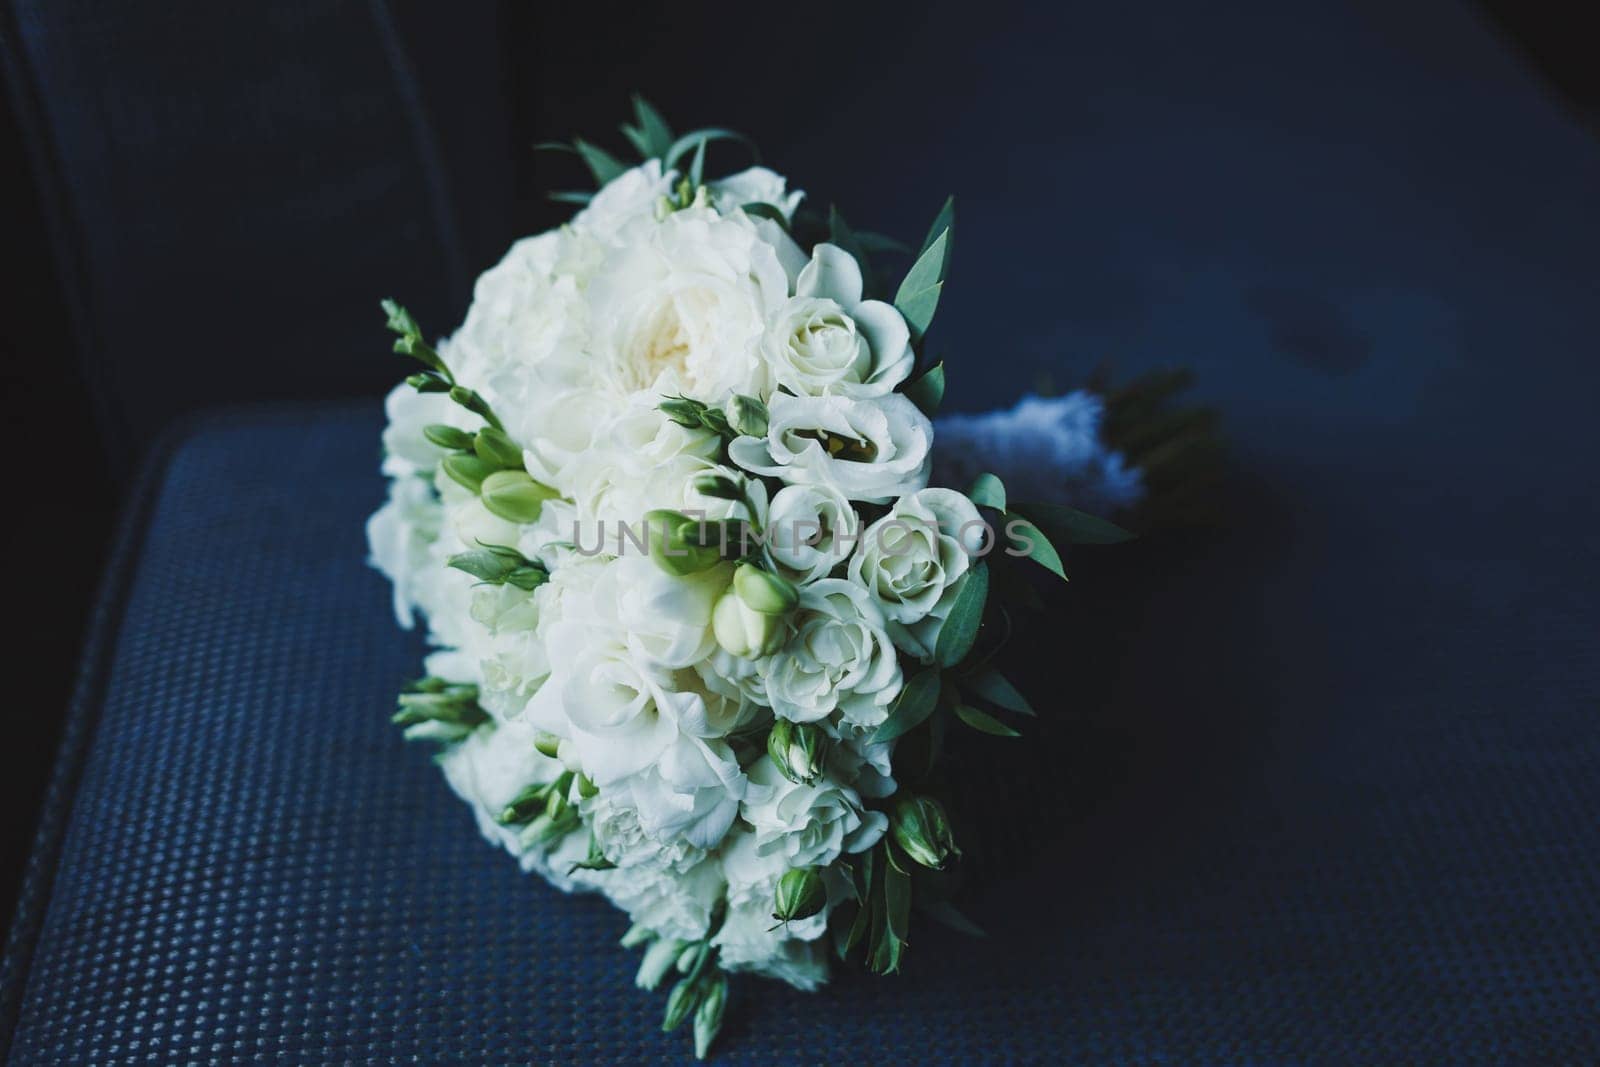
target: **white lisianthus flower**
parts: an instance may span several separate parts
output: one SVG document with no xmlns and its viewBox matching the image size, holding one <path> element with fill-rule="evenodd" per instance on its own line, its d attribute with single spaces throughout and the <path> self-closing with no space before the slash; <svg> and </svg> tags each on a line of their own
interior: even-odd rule
<svg viewBox="0 0 1600 1067">
<path fill-rule="evenodd" d="M 613 249 L 589 283 L 587 294 L 592 350 L 601 374 L 620 395 L 643 392 L 658 396 L 684 395 L 718 405 L 735 392 L 763 397 L 771 392 L 770 374 L 759 353 L 759 340 L 769 315 L 786 300 L 804 257 L 796 245 L 773 225 L 762 228 L 742 213 L 723 217 L 707 207 L 675 211 L 653 227 L 644 240 Z"/>
<path fill-rule="evenodd" d="M 792 484 L 817 484 L 832 488 L 848 499 L 882 504 L 927 485 L 933 433 L 931 423 L 909 399 L 897 393 L 861 401 L 837 396 L 802 397 L 777 394 L 770 400 L 768 437 L 740 437 L 729 444 L 729 456 L 738 466 L 757 474 L 780 478 Z"/>
<path fill-rule="evenodd" d="M 756 855 L 781 861 L 783 869 L 814 866 L 827 867 L 844 854 L 862 852 L 878 842 L 888 825 L 884 814 L 865 810 L 854 790 L 826 781 L 810 787 L 788 781 L 766 755 L 749 768 L 750 786 L 741 809 L 742 818 L 753 830 Z"/>
<path fill-rule="evenodd" d="M 865 530 L 847 567 L 850 580 L 865 589 L 890 622 L 890 631 L 899 647 L 925 660 L 930 659 L 939 633 L 972 563 L 972 554 L 984 549 L 990 535 L 976 508 L 968 498 L 952 489 L 929 488 L 903 497 L 894 504 L 889 513 Z"/>
<path fill-rule="evenodd" d="M 902 686 L 902 675 L 883 614 L 860 585 L 841 579 L 822 579 L 801 587 L 795 630 L 788 642 L 772 657 L 766 673 L 766 694 L 776 715 L 799 722 L 822 721 L 837 710 L 845 721 L 862 726 L 875 726 L 887 718 L 888 708 Z"/>
<path fill-rule="evenodd" d="M 855 510 L 841 492 L 826 485 L 789 485 L 778 491 L 768 506 L 765 527 L 768 539 L 767 555 L 787 577 L 800 585 L 828 576 L 851 552 L 860 525 Z"/>
<path fill-rule="evenodd" d="M 770 318 L 761 346 L 777 384 L 799 395 L 883 396 L 908 377 L 914 362 L 909 330 L 901 314 L 889 303 L 862 299 L 863 281 L 859 265 L 848 252 L 825 242 L 814 249 L 811 262 L 800 272 L 794 296 Z"/>
<path fill-rule="evenodd" d="M 756 166 L 707 184 L 713 205 L 723 214 L 729 214 L 749 204 L 756 203 L 768 204 L 778 209 L 787 218 L 791 218 L 805 195 L 801 190 L 789 191 L 785 177 L 765 167 Z"/>
</svg>

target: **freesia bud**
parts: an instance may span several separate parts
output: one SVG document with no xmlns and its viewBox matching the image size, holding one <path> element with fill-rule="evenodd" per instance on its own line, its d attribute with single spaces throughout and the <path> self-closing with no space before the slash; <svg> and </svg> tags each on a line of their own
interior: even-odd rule
<svg viewBox="0 0 1600 1067">
<path fill-rule="evenodd" d="M 662 1025 L 662 1031 L 674 1031 L 697 1006 L 699 1001 L 699 990 L 696 983 L 688 979 L 680 979 L 674 986 L 670 993 Z"/>
<path fill-rule="evenodd" d="M 780 773 L 789 780 L 798 784 L 813 785 L 822 775 L 827 755 L 832 745 L 832 740 L 822 728 L 814 723 L 797 723 L 781 718 L 776 720 L 768 738 L 767 751 Z"/>
<path fill-rule="evenodd" d="M 827 898 L 826 889 L 816 867 L 792 868 L 780 878 L 775 893 L 773 918 L 781 922 L 805 919 L 817 915 L 826 906 Z"/>
<path fill-rule="evenodd" d="M 534 733 L 534 745 L 537 751 L 546 756 L 553 759 L 557 757 L 561 740 L 557 735 L 541 730 Z"/>
<path fill-rule="evenodd" d="M 658 407 L 670 420 L 682 426 L 696 428 L 700 426 L 699 412 L 703 406 L 696 402 L 682 398 L 663 400 Z"/>
<path fill-rule="evenodd" d="M 475 493 L 479 491 L 485 478 L 494 470 L 474 455 L 463 453 L 458 453 L 444 457 L 441 466 L 445 473 L 453 480 L 465 488 Z"/>
<path fill-rule="evenodd" d="M 700 522 L 675 511 L 661 509 L 648 512 L 644 518 L 647 541 L 651 558 L 663 571 L 676 577 L 683 577 L 704 571 L 720 562 L 720 553 L 716 544 L 701 545 Z"/>
<path fill-rule="evenodd" d="M 768 615 L 785 615 L 797 606 L 799 597 L 798 591 L 792 583 L 777 575 L 747 563 L 739 566 L 735 572 L 733 586 L 740 599 L 753 610 Z"/>
<path fill-rule="evenodd" d="M 454 451 L 460 451 L 473 448 L 473 435 L 448 424 L 431 424 L 424 427 L 423 432 L 426 439 L 437 446 Z"/>
<path fill-rule="evenodd" d="M 695 1014 L 694 1025 L 695 1054 L 697 1059 L 704 1059 L 721 1028 L 727 999 L 728 981 L 726 975 L 719 974 L 703 995 Z"/>
<path fill-rule="evenodd" d="M 781 617 L 752 610 L 735 592 L 722 594 L 714 606 L 712 622 L 714 635 L 719 645 L 730 654 L 742 658 L 755 658 L 772 653 L 782 642 L 785 632 Z"/>
<path fill-rule="evenodd" d="M 931 797 L 906 795 L 898 800 L 893 810 L 891 825 L 894 839 L 912 860 L 925 867 L 941 870 L 951 855 L 960 856 L 961 852 L 955 845 L 945 812 L 941 805 Z"/>
<path fill-rule="evenodd" d="M 707 472 L 694 477 L 693 488 L 702 495 L 713 498 L 740 502 L 743 498 L 743 490 L 732 478 L 712 472 Z"/>
<path fill-rule="evenodd" d="M 756 437 L 765 437 L 768 431 L 769 413 L 765 404 L 753 397 L 736 394 L 727 403 L 726 413 L 730 427 L 740 435 Z"/>
<path fill-rule="evenodd" d="M 502 470 L 486 475 L 479 491 L 485 507 L 494 514 L 511 522 L 522 524 L 535 522 L 540 516 L 544 502 L 559 495 L 554 490 L 536 481 L 523 470 Z"/>
<path fill-rule="evenodd" d="M 496 469 L 519 470 L 523 468 L 523 452 L 502 430 L 489 426 L 480 430 L 471 441 L 470 445 L 480 459 Z"/>
<path fill-rule="evenodd" d="M 685 943 L 675 939 L 663 938 L 650 944 L 646 950 L 636 977 L 636 983 L 639 988 L 650 990 L 657 988 L 665 976 L 673 967 Z"/>
</svg>

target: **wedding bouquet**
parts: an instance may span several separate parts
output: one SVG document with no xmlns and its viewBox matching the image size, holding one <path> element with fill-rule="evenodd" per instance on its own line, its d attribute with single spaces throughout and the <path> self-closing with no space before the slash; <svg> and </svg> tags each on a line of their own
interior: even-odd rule
<svg viewBox="0 0 1600 1067">
<path fill-rule="evenodd" d="M 734 136 L 716 129 L 675 137 L 652 107 L 635 99 L 636 121 L 623 129 L 643 160 L 631 166 L 581 139 L 572 146 L 600 185 L 566 226 L 520 241 L 480 279 L 462 327 L 435 344 L 401 306 L 384 302 L 396 349 L 422 366 L 388 397 L 383 466 L 390 495 L 368 525 L 373 562 L 390 578 L 401 625 L 423 615 L 434 650 L 394 716 L 408 737 L 438 741 L 443 772 L 488 837 L 560 889 L 601 892 L 632 920 L 622 944 L 645 948 L 638 984 L 654 989 L 675 971 L 664 1026 L 691 1021 L 700 1057 L 721 1027 L 730 973 L 753 972 L 810 990 L 827 979 L 831 956 L 892 973 L 902 965 L 913 907 L 960 926 L 943 872 L 960 854 L 933 771 L 964 729 L 1009 737 L 1034 709 L 994 665 L 1031 567 L 1062 577 L 1064 544 L 1123 540 L 1121 528 L 1059 503 L 1013 503 L 1019 489 L 1113 512 L 1141 499 L 1142 471 L 1100 438 L 1105 405 L 1097 392 L 1026 398 L 1010 411 L 935 421 L 946 373 L 924 353 L 951 261 L 954 205 L 947 201 L 896 285 L 882 289 L 875 259 L 895 251 L 892 241 L 807 212 L 781 175 L 758 166 L 715 180 L 704 173 L 707 144 Z"/>
</svg>

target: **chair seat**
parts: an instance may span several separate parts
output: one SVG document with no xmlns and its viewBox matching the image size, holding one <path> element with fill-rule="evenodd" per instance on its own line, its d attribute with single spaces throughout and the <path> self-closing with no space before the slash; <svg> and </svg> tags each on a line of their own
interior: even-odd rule
<svg viewBox="0 0 1600 1067">
<path fill-rule="evenodd" d="M 1462 579 L 1492 547 L 1482 532 L 1433 557 L 1434 575 L 1395 575 L 1430 527 L 1383 545 L 1368 523 L 1389 505 L 1401 526 L 1432 506 L 1373 484 L 1378 448 L 1369 468 L 1306 482 L 1323 505 L 1303 518 L 1317 533 L 1291 553 L 1275 531 L 1189 563 L 1126 640 L 1128 706 L 1166 699 L 1162 717 L 1135 728 L 1174 759 L 1141 762 L 1094 812 L 979 888 L 985 940 L 918 928 L 903 976 L 846 975 L 813 996 L 752 979 L 739 983 L 718 1053 L 725 1062 L 1080 1061 L 1122 1063 L 1503 1062 L 1510 1058 L 1595 1060 L 1600 873 L 1593 678 L 1574 674 L 1565 655 L 1594 637 L 1592 585 L 1569 587 L 1564 627 L 1535 625 L 1508 645 L 1489 620 L 1532 617 L 1515 592 L 1556 596 L 1556 570 L 1486 575 L 1474 592 Z M 226 415 L 202 422 L 168 452 L 139 513 L 124 589 L 101 621 L 104 669 L 80 701 L 62 780 L 76 787 L 53 802 L 8 951 L 14 1063 L 615 1062 L 686 1058 L 686 1035 L 659 1033 L 662 998 L 633 988 L 637 954 L 616 946 L 627 921 L 600 899 L 563 896 L 485 844 L 426 756 L 387 722 L 397 684 L 417 673 L 421 641 L 395 629 L 385 582 L 364 564 L 363 519 L 381 501 L 378 405 Z M 1233 721 L 1193 722 L 1226 689 L 1249 711 Z M 1380 504 L 1352 520 L 1346 504 L 1377 492 Z M 1213 687 L 1184 707 L 1169 688 Z M 1159 775 L 1170 787 L 1145 799 L 1144 786 Z"/>
</svg>

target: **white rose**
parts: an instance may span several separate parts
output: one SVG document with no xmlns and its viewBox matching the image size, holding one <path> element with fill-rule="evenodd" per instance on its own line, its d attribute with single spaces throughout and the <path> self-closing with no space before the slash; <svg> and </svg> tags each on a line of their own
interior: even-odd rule
<svg viewBox="0 0 1600 1067">
<path fill-rule="evenodd" d="M 837 490 L 824 485 L 790 485 L 775 494 L 768 508 L 765 529 L 768 539 L 767 554 L 786 576 L 799 585 L 825 577 L 848 556 L 859 529 L 859 520 L 850 502 Z"/>
<path fill-rule="evenodd" d="M 875 845 L 888 825 L 885 814 L 865 810 L 854 790 L 825 780 L 811 787 L 786 780 L 768 756 L 762 756 L 749 769 L 750 786 L 741 809 L 742 818 L 753 829 L 755 854 L 780 863 L 784 869 L 813 866 L 827 867 L 845 853 L 857 853 Z"/>
<path fill-rule="evenodd" d="M 899 393 L 861 401 L 837 396 L 799 397 L 780 394 L 772 396 L 767 438 L 741 437 L 729 444 L 729 456 L 736 464 L 754 473 L 779 478 L 794 484 L 819 484 L 833 488 L 849 499 L 882 503 L 927 485 L 933 426 L 911 401 Z"/>
<path fill-rule="evenodd" d="M 888 708 L 902 686 L 902 675 L 883 615 L 861 587 L 843 579 L 822 579 L 802 587 L 793 636 L 772 658 L 767 670 L 766 693 L 775 714 L 795 721 L 808 722 L 825 719 L 837 708 L 845 720 L 863 726 L 877 725 L 887 718 Z"/>
<path fill-rule="evenodd" d="M 778 208 L 786 218 L 791 218 L 805 194 L 799 190 L 788 192 L 786 178 L 765 167 L 756 166 L 707 184 L 713 204 L 722 214 L 732 213 L 747 204 L 762 203 Z"/>
<path fill-rule="evenodd" d="M 925 660 L 931 658 L 937 637 L 971 564 L 971 554 L 981 550 L 990 536 L 974 504 L 963 495 L 950 489 L 930 488 L 900 498 L 886 515 L 865 530 L 848 565 L 850 579 L 866 589 L 888 619 L 896 644 Z"/>
<path fill-rule="evenodd" d="M 797 246 L 772 223 L 763 229 L 742 213 L 724 217 L 709 208 L 691 208 L 673 213 L 651 228 L 642 241 L 613 249 L 587 286 L 592 354 L 603 376 L 622 394 L 644 391 L 656 396 L 681 394 L 718 405 L 734 392 L 765 397 L 772 386 L 758 346 L 768 315 L 785 301 L 803 258 Z"/>
<path fill-rule="evenodd" d="M 886 302 L 862 299 L 863 277 L 855 259 L 837 246 L 825 243 L 815 246 L 812 261 L 800 272 L 795 295 L 771 317 L 761 344 L 777 384 L 799 395 L 881 396 L 890 392 L 910 374 L 914 360 L 908 327 L 900 313 Z"/>
</svg>

